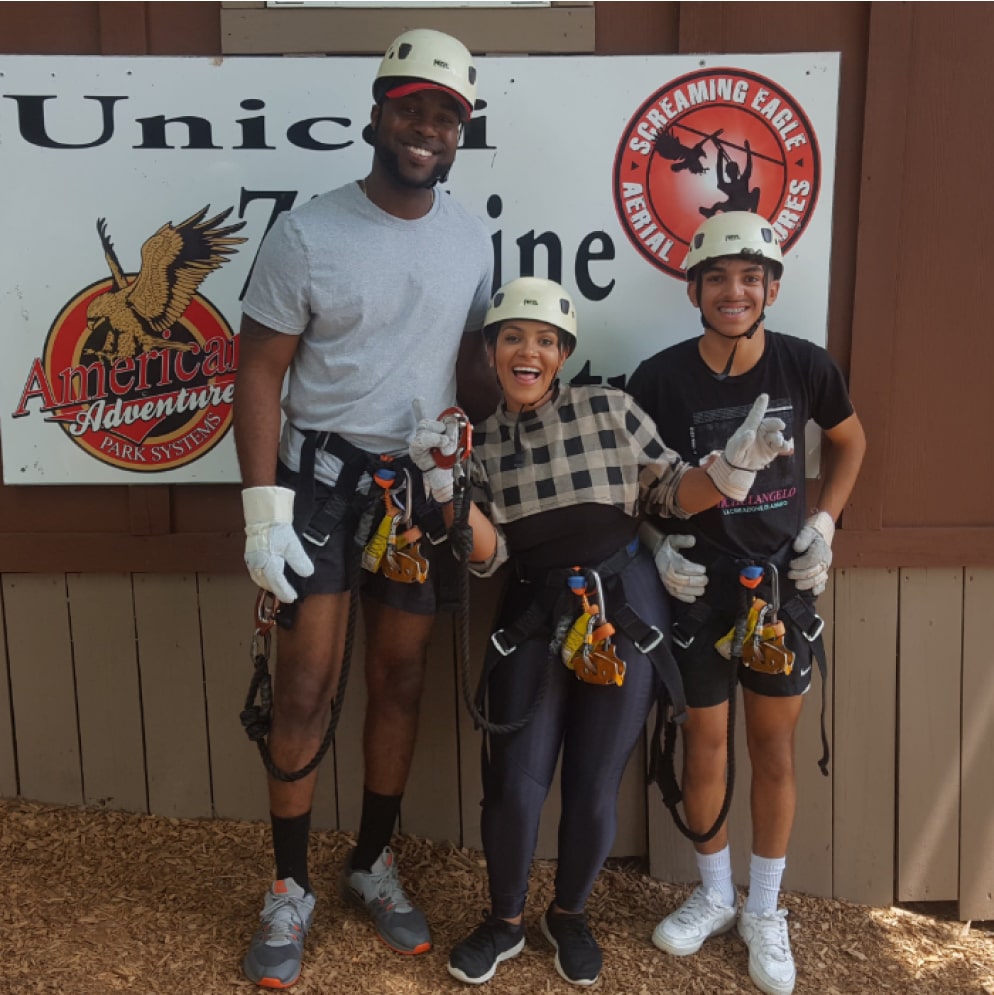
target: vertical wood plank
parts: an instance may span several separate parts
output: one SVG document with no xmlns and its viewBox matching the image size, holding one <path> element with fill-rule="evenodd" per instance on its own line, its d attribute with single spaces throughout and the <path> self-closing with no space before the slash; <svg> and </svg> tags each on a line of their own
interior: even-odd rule
<svg viewBox="0 0 994 995">
<path fill-rule="evenodd" d="M 919 569 L 901 571 L 900 610 L 897 899 L 901 901 L 955 900 L 958 896 L 959 856 L 955 841 L 959 839 L 961 681 L 963 572 L 950 569 Z"/>
<path fill-rule="evenodd" d="M 832 833 L 834 758 L 834 746 L 832 739 L 834 690 L 835 582 L 834 573 L 826 590 L 818 599 L 817 610 L 825 624 L 823 636 L 828 666 L 827 682 L 824 686 L 815 662 L 811 687 L 806 697 L 797 732 L 796 747 L 797 809 L 789 847 L 783 885 L 785 889 L 825 897 L 832 897 L 832 864 L 833 856 Z M 823 776 L 818 764 L 822 754 L 820 716 L 823 692 L 826 696 L 826 730 L 833 754 L 828 777 Z"/>
<path fill-rule="evenodd" d="M 450 613 L 440 612 L 436 618 L 428 648 L 426 681 L 420 709 L 418 737 L 401 813 L 401 831 L 439 841 L 461 842 L 461 820 L 459 790 L 459 750 L 456 675 L 454 618 Z"/>
<path fill-rule="evenodd" d="M 63 574 L 8 574 L 3 577 L 3 587 L 15 736 L 21 795 L 27 799 L 58 804 L 77 805 L 83 802 L 74 680 L 65 579 Z"/>
<path fill-rule="evenodd" d="M 895 570 L 867 569 L 836 571 L 835 632 L 835 753 L 833 789 L 834 896 L 856 902 L 884 906 L 894 902 L 896 721 L 897 673 L 898 577 Z"/>
<path fill-rule="evenodd" d="M 67 580 L 75 667 L 84 795 L 84 803 L 142 813 L 148 810 L 145 770 L 141 692 L 135 645 L 135 629 L 131 577 L 126 574 L 69 574 Z"/>
<path fill-rule="evenodd" d="M 994 794 L 991 790 L 991 759 L 994 755 L 994 674 L 991 664 L 990 618 L 994 597 L 994 568 L 972 568 L 965 571 L 963 649 L 962 711 L 959 882 L 959 917 L 963 920 L 994 920 Z"/>
<path fill-rule="evenodd" d="M 5 609 L 2 583 L 0 583 L 0 797 L 15 797 L 18 793 L 18 785 L 14 737 L 13 715 L 11 706 L 9 657 L 7 647 Z"/>
<path fill-rule="evenodd" d="M 184 818 L 210 817 L 212 811 L 202 653 L 195 577 L 190 574 L 163 575 L 137 574 L 133 578 L 146 746 L 146 764 L 150 811 L 155 814 Z"/>
<path fill-rule="evenodd" d="M 256 747 L 247 737 L 239 720 L 252 676 L 251 642 L 255 627 L 254 611 L 257 589 L 245 572 L 198 575 L 200 626 L 202 638 L 214 815 L 221 818 L 268 821 L 269 811 L 266 772 Z M 273 648 L 269 672 L 275 667 L 275 652 Z"/>
</svg>

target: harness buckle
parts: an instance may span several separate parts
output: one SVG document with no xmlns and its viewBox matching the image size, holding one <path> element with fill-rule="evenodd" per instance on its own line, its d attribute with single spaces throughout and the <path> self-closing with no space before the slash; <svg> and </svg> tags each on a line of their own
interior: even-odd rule
<svg viewBox="0 0 994 995">
<path fill-rule="evenodd" d="M 671 631 L 673 642 L 676 646 L 682 649 L 687 649 L 692 645 L 695 640 L 696 636 L 685 634 L 678 622 L 674 622 L 671 627 Z"/>
<path fill-rule="evenodd" d="M 494 632 L 491 636 L 491 643 L 494 647 L 502 656 L 506 657 L 512 654 L 517 647 L 511 644 L 506 637 L 504 628 Z"/>
<path fill-rule="evenodd" d="M 634 641 L 635 648 L 642 654 L 647 655 L 657 648 L 664 640 L 664 636 L 658 627 L 650 626 L 650 640 L 644 645 L 637 641 Z"/>
<path fill-rule="evenodd" d="M 330 538 L 330 534 L 314 529 L 310 525 L 301 532 L 301 537 L 310 543 L 318 547 L 322 547 L 326 545 Z"/>
<path fill-rule="evenodd" d="M 825 624 L 823 618 L 815 613 L 813 624 L 806 630 L 802 630 L 802 634 L 806 641 L 813 642 L 821 636 Z"/>
</svg>

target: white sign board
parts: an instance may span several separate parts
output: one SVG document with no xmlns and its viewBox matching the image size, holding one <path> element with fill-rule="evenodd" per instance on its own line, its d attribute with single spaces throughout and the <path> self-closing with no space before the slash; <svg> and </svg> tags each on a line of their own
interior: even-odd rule
<svg viewBox="0 0 994 995">
<path fill-rule="evenodd" d="M 230 59 L 0 56 L 0 164 L 3 173 L 0 310 L 5 356 L 0 372 L 3 477 L 6 484 L 237 482 L 238 474 L 230 430 L 231 386 L 236 366 L 240 301 L 259 243 L 278 212 L 366 173 L 373 153 L 359 135 L 369 116 L 375 58 Z M 707 212 L 745 207 L 770 218 L 786 246 L 786 273 L 779 298 L 767 321 L 773 327 L 823 343 L 826 334 L 838 81 L 837 54 L 487 58 L 479 64 L 481 106 L 467 128 L 447 189 L 491 227 L 499 282 L 530 272 L 562 281 L 577 302 L 581 344 L 565 375 L 621 384 L 641 359 L 700 330 L 679 274 L 688 239 Z M 171 253 L 175 229 L 185 222 L 213 245 L 212 263 L 201 267 Z"/>
</svg>

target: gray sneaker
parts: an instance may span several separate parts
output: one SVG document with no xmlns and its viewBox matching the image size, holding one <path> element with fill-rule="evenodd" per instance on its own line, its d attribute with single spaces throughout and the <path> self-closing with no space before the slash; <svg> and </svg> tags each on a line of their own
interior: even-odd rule
<svg viewBox="0 0 994 995">
<path fill-rule="evenodd" d="M 262 924 L 253 937 L 243 963 L 243 971 L 250 981 L 267 988 L 288 988 L 298 980 L 300 974 L 303 946 L 313 913 L 315 896 L 301 888 L 292 878 L 275 881 L 267 894 L 260 918 Z"/>
<path fill-rule="evenodd" d="M 390 847 L 386 846 L 369 871 L 351 870 L 351 854 L 344 867 L 341 882 L 342 898 L 369 914 L 380 937 L 396 952 L 413 955 L 428 952 L 431 948 L 431 937 L 424 915 L 410 900 L 404 891 L 397 876 L 396 858 Z"/>
</svg>

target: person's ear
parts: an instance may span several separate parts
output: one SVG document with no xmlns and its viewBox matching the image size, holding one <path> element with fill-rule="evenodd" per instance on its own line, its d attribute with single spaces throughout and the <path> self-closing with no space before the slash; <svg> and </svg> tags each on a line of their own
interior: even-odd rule
<svg viewBox="0 0 994 995">
<path fill-rule="evenodd" d="M 780 282 L 778 279 L 770 282 L 767 291 L 765 304 L 768 306 L 774 304 L 778 297 L 780 286 Z"/>
<path fill-rule="evenodd" d="M 700 308 L 697 290 L 697 285 L 696 281 L 687 282 L 687 295 L 690 302 L 695 308 Z"/>
</svg>

